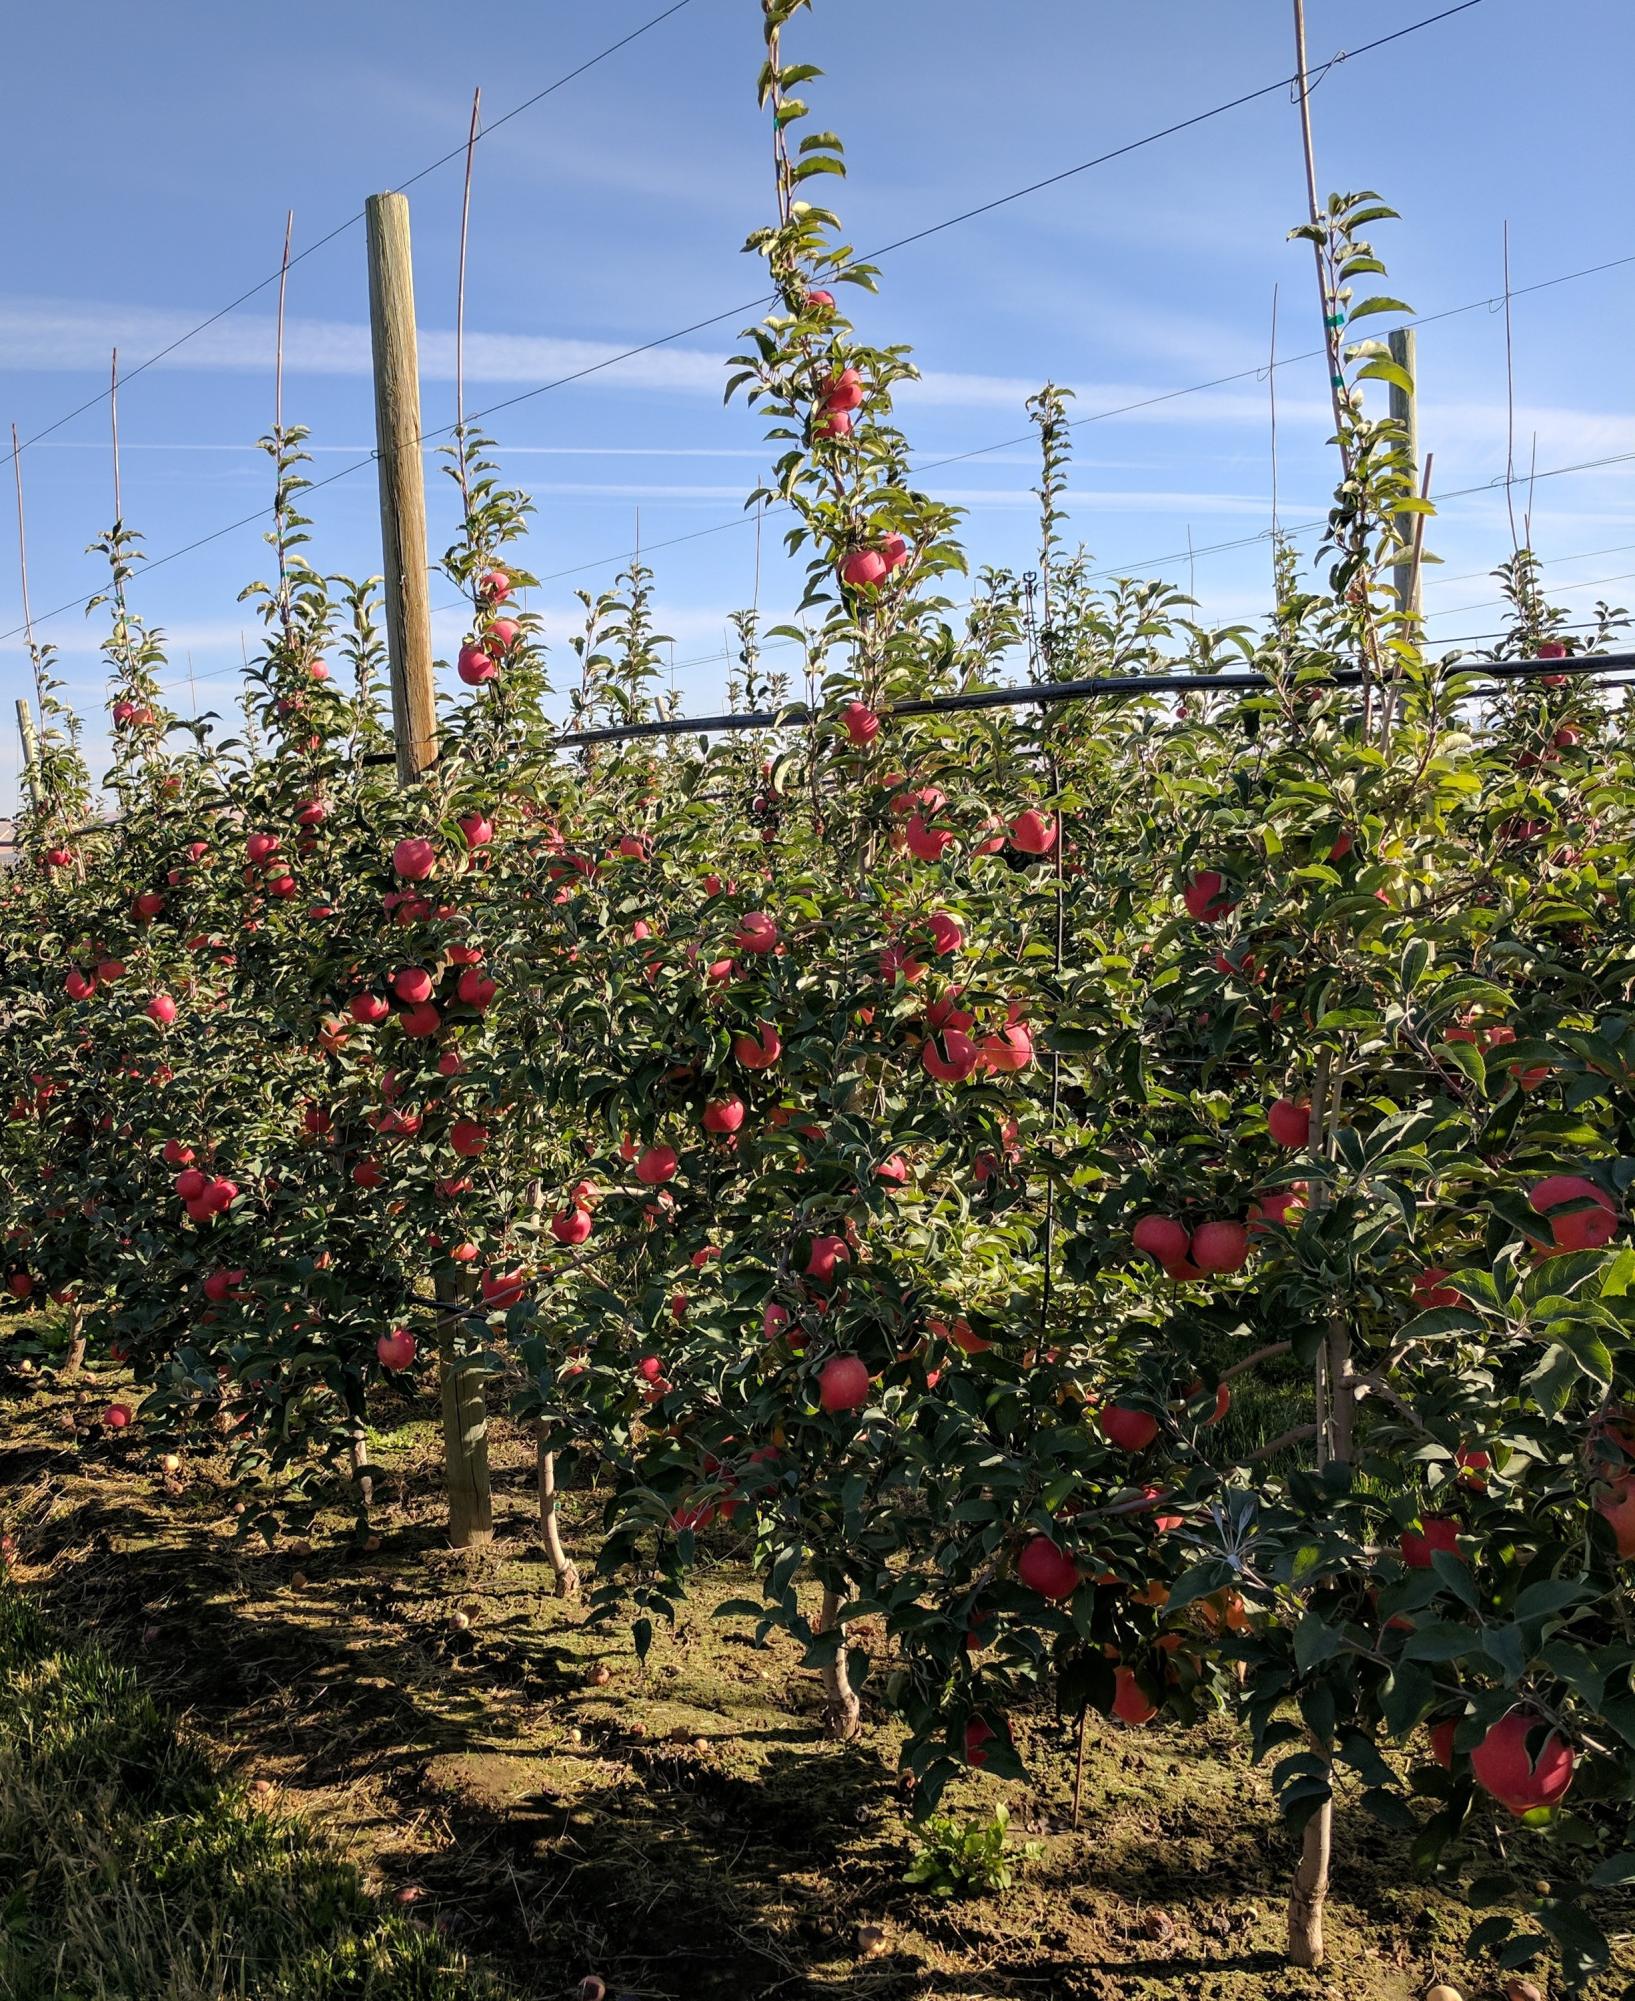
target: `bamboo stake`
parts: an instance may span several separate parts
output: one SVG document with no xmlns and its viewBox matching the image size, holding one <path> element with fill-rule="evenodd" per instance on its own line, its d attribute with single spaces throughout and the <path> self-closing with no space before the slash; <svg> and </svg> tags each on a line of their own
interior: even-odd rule
<svg viewBox="0 0 1635 2001">
<path fill-rule="evenodd" d="M 1413 386 L 1406 389 L 1393 382 L 1389 387 L 1389 414 L 1402 427 L 1410 466 L 1417 472 L 1419 465 L 1419 443 L 1417 425 L 1417 360 L 1415 331 L 1411 327 L 1393 330 L 1388 338 L 1391 358 L 1410 378 Z M 1400 612 L 1418 618 L 1420 611 L 1417 568 L 1412 552 L 1422 532 L 1423 516 L 1398 515 L 1398 531 L 1405 545 L 1401 558 L 1393 567 L 1393 583 Z"/>
</svg>

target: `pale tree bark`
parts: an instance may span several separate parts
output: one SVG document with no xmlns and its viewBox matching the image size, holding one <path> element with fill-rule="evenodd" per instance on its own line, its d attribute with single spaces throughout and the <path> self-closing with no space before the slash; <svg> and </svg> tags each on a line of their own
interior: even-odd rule
<svg viewBox="0 0 1635 2001">
<path fill-rule="evenodd" d="M 1332 1800 L 1326 1800 L 1304 1827 L 1300 1860 L 1292 1884 L 1288 1916 L 1288 1958 L 1297 1967 L 1314 1969 L 1323 1965 L 1325 1957 L 1323 1918 L 1329 1883 L 1332 1836 Z"/>
<path fill-rule="evenodd" d="M 839 1741 L 849 1741 L 857 1736 L 861 1725 L 860 1699 L 850 1684 L 843 1635 L 833 1661 L 819 1670 L 826 1696 L 824 1719 L 826 1734 Z M 839 1591 L 826 1586 L 817 1631 L 824 1634 L 839 1629 L 846 1599 Z"/>
<path fill-rule="evenodd" d="M 77 1304 L 71 1309 L 69 1324 L 69 1339 L 58 1375 L 60 1380 L 71 1380 L 77 1376 L 83 1363 L 87 1344 L 84 1330 L 85 1308 Z"/>
<path fill-rule="evenodd" d="M 561 1539 L 557 1498 L 555 1454 L 546 1448 L 544 1430 L 541 1426 L 537 1435 L 539 1515 L 541 1536 L 554 1574 L 556 1595 L 563 1598 L 577 1598 L 580 1590 L 580 1578 L 576 1566 L 566 1553 Z"/>
</svg>

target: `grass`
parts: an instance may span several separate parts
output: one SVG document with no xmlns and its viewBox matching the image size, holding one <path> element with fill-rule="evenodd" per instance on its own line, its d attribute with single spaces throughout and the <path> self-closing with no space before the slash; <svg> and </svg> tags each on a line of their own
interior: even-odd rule
<svg viewBox="0 0 1635 2001">
<path fill-rule="evenodd" d="M 329 1851 L 306 1826 L 259 1811 L 162 1713 L 135 1678 L 95 1644 L 65 1645 L 17 1592 L 0 1584 L 0 1995 L 11 2001 L 196 2001 L 243 1996 L 248 2001 L 500 2001 L 505 1990 L 437 1936 L 365 1895 L 355 1868 Z"/>
</svg>

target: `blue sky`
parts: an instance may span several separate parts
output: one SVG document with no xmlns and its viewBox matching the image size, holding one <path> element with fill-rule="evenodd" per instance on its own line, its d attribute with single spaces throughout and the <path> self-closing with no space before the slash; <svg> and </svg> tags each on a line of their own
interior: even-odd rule
<svg viewBox="0 0 1635 2001">
<path fill-rule="evenodd" d="M 286 0 L 277 10 L 177 0 L 143 12 L 85 0 L 20 15 L 12 26 L 7 139 L 34 174 L 2 225 L 8 286 L 0 297 L 0 418 L 30 435 L 103 386 L 113 343 L 128 369 L 275 268 L 288 207 L 298 251 L 463 139 L 475 84 L 490 120 L 653 16 L 665 0 L 611 0 L 597 9 L 496 0 L 476 19 L 427 0 Z M 866 338 L 911 343 L 926 377 L 900 408 L 919 454 L 936 459 L 1024 434 L 1023 398 L 1047 376 L 1075 389 L 1077 417 L 1265 362 L 1275 286 L 1284 354 L 1318 339 L 1310 251 L 1285 240 L 1304 203 L 1295 108 L 1279 93 L 895 253 L 857 318 Z M 761 268 L 739 246 L 769 212 L 766 129 L 753 101 L 761 12 L 754 0 L 694 1 L 479 146 L 468 282 L 468 402 L 479 407 L 757 295 Z M 1289 73 L 1292 36 L 1284 0 L 1010 0 L 824 0 L 792 30 L 787 52 L 829 71 L 807 95 L 847 144 L 852 176 L 835 198 L 860 248 L 901 236 Z M 1624 0 L 1485 0 L 1466 13 L 1326 73 L 1313 99 L 1321 187 L 1377 187 L 1405 216 L 1376 232 L 1395 293 L 1430 315 L 1500 294 L 1505 221 L 1516 288 L 1635 253 L 1625 95 L 1635 64 L 1635 13 Z M 573 588 L 608 585 L 640 529 L 687 706 L 718 706 L 727 674 L 725 616 L 752 597 L 755 533 L 735 518 L 764 458 L 754 417 L 720 399 L 732 323 L 511 408 L 493 421 L 507 472 L 538 500 L 530 566 L 559 575 L 537 600 L 558 638 L 573 623 Z M 1185 556 L 1268 527 L 1271 479 L 1266 384 L 1252 379 L 1077 430 L 1071 529 L 1108 569 L 1192 581 L 1207 617 L 1252 618 L 1266 607 L 1267 545 Z M 126 516 L 159 557 L 265 502 L 274 295 L 271 287 L 128 385 L 120 400 Z M 1516 456 L 1544 470 L 1635 450 L 1626 358 L 1634 263 L 1514 302 Z M 353 226 L 291 272 L 286 415 L 311 425 L 319 478 L 361 456 L 372 440 L 363 237 Z M 1420 333 L 1421 424 L 1443 494 L 1502 476 L 1506 460 L 1504 317 L 1484 304 Z M 135 588 L 138 608 L 169 634 L 175 707 L 229 707 L 246 622 L 236 593 L 265 567 L 253 525 L 165 566 Z M 105 404 L 24 453 L 34 611 L 88 594 L 102 579 L 85 546 L 112 515 Z M 1533 537 L 1568 605 L 1635 596 L 1635 461 L 1539 482 Z M 452 162 L 411 190 L 427 426 L 449 422 L 460 172 Z M 1452 502 L 1432 530 L 1431 632 L 1446 638 L 1494 629 L 1490 566 L 1509 546 L 1498 489 Z M 1025 448 L 991 452 L 927 475 L 933 490 L 965 506 L 972 560 L 1027 566 L 1034 544 L 1033 459 Z M 1320 515 L 1331 483 L 1322 369 L 1313 361 L 1278 371 L 1280 513 L 1287 524 Z M 374 472 L 365 468 L 313 497 L 323 566 L 364 575 L 379 563 Z M 1313 66 L 1436 10 L 1436 0 L 1307 1 Z M 97 621 L 72 611 L 45 624 L 79 703 L 98 705 Z M 760 604 L 770 623 L 793 601 L 771 532 L 763 541 Z M 0 631 L 20 620 L 6 468 Z M 21 639 L 0 641 L 7 698 L 25 686 Z M 16 753 L 7 730 L 0 759 L 0 811 L 16 800 Z M 452 513 L 434 471 L 432 547 L 449 540 Z M 459 643 L 454 612 L 438 624 L 443 651 Z"/>
</svg>

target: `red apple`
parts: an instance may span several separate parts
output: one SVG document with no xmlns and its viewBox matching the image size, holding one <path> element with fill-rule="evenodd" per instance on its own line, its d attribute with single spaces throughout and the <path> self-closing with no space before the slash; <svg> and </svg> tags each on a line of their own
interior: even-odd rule
<svg viewBox="0 0 1635 2001">
<path fill-rule="evenodd" d="M 824 1411 L 835 1414 L 857 1410 L 865 1406 L 870 1395 L 871 1381 L 867 1365 L 855 1354 L 839 1354 L 827 1359 L 819 1373 L 819 1402 Z"/>
<path fill-rule="evenodd" d="M 634 1171 L 637 1180 L 648 1186 L 662 1185 L 673 1179 L 678 1169 L 679 1159 L 675 1150 L 667 1145 L 654 1145 L 646 1148 L 637 1159 Z"/>
<path fill-rule="evenodd" d="M 1008 831 L 1011 844 L 1018 852 L 1034 855 L 1048 854 L 1055 846 L 1058 834 L 1058 823 L 1054 817 L 1044 815 L 1034 809 L 1024 809 L 1010 823 Z"/>
<path fill-rule="evenodd" d="M 701 1122 L 705 1131 L 715 1135 L 725 1135 L 738 1132 L 746 1115 L 746 1107 L 742 1098 L 733 1093 L 707 1101 L 703 1111 Z"/>
<path fill-rule="evenodd" d="M 492 680 L 498 673 L 498 664 L 482 646 L 474 642 L 468 642 L 460 648 L 457 658 L 457 672 L 461 681 L 467 685 L 478 686 Z"/>
<path fill-rule="evenodd" d="M 1575 1251 L 1600 1248 L 1609 1242 L 1618 1228 L 1617 1210 L 1612 1198 L 1586 1177 L 1560 1174 L 1543 1178 L 1529 1190 L 1529 1205 L 1539 1214 L 1548 1216 L 1553 1241 L 1558 1250 Z M 1578 1205 L 1566 1210 L 1568 1204 Z"/>
<path fill-rule="evenodd" d="M 1431 1569 L 1433 1554 L 1440 1552 L 1459 1557 L 1458 1542 L 1459 1523 L 1452 1517 L 1425 1515 L 1420 1518 L 1418 1529 L 1403 1529 L 1399 1536 L 1399 1549 L 1403 1562 L 1411 1569 Z"/>
<path fill-rule="evenodd" d="M 1472 1774 L 1484 1790 L 1519 1817 L 1541 1806 L 1555 1806 L 1570 1789 L 1576 1755 L 1566 1740 L 1534 1712 L 1518 1707 L 1492 1725 L 1471 1754 Z"/>
<path fill-rule="evenodd" d="M 1201 1271 L 1212 1273 L 1230 1273 L 1241 1269 L 1248 1256 L 1248 1235 L 1244 1224 L 1227 1221 L 1210 1221 L 1199 1226 L 1192 1234 L 1190 1245 L 1190 1261 Z"/>
<path fill-rule="evenodd" d="M 888 574 L 888 566 L 884 557 L 876 549 L 859 549 L 848 554 L 840 566 L 840 575 L 843 582 L 854 588 L 877 586 Z"/>
<path fill-rule="evenodd" d="M 1158 1713 L 1158 1707 L 1150 1699 L 1130 1667 L 1121 1664 L 1115 1671 L 1115 1693 L 1111 1712 L 1127 1725 L 1140 1726 L 1150 1722 Z"/>
<path fill-rule="evenodd" d="M 153 996 L 147 1004 L 145 1011 L 149 1018 L 161 1026 L 167 1026 L 175 1021 L 177 1010 L 175 1001 L 169 994 L 161 993 Z"/>
<path fill-rule="evenodd" d="M 1097 1421 L 1104 1434 L 1113 1444 L 1128 1452 L 1140 1452 L 1149 1447 L 1158 1434 L 1159 1424 L 1157 1417 L 1147 1411 L 1117 1404 L 1108 1404 L 1097 1412 Z"/>
<path fill-rule="evenodd" d="M 768 955 L 776 950 L 779 940 L 779 931 L 776 921 L 765 912 L 753 911 L 747 913 L 741 918 L 734 942 L 736 950 L 755 956 Z"/>
<path fill-rule="evenodd" d="M 550 1224 L 551 1232 L 556 1241 L 566 1246 L 575 1246 L 585 1243 L 592 1231 L 592 1217 L 590 1211 L 581 1205 L 575 1204 L 553 1215 Z"/>
<path fill-rule="evenodd" d="M 1225 879 L 1218 871 L 1208 870 L 1199 873 L 1188 883 L 1183 893 L 1185 907 L 1193 918 L 1205 924 L 1217 923 L 1236 908 L 1236 901 L 1224 895 Z"/>
<path fill-rule="evenodd" d="M 1311 1108 L 1308 1102 L 1279 1098 L 1270 1108 L 1267 1115 L 1268 1136 L 1279 1146 L 1290 1149 L 1304 1148 L 1309 1142 L 1311 1118 Z"/>
<path fill-rule="evenodd" d="M 1050 1536 L 1034 1535 L 1022 1549 L 1017 1566 L 1017 1577 L 1024 1586 L 1049 1599 L 1062 1600 L 1071 1597 L 1081 1581 L 1079 1567 Z"/>
<path fill-rule="evenodd" d="M 1161 1264 L 1180 1264 L 1187 1260 L 1191 1236 L 1184 1225 L 1173 1219 L 1149 1214 L 1138 1220 L 1131 1233 L 1133 1247 L 1152 1256 Z"/>
<path fill-rule="evenodd" d="M 408 837 L 395 844 L 392 857 L 393 867 L 397 875 L 406 880 L 415 881 L 425 880 L 433 874 L 436 864 L 436 851 L 431 841 L 422 837 Z"/>
<path fill-rule="evenodd" d="M 859 700 L 851 700 L 844 704 L 841 714 L 846 733 L 854 746 L 861 749 L 873 742 L 881 726 L 879 717 L 873 708 Z"/>
<path fill-rule="evenodd" d="M 486 1148 L 489 1137 L 488 1128 L 479 1121 L 468 1118 L 461 1118 L 456 1120 L 450 1130 L 450 1143 L 456 1154 L 464 1158 L 475 1158 L 480 1156 Z"/>
<path fill-rule="evenodd" d="M 377 1339 L 376 1354 L 383 1367 L 395 1371 L 404 1369 L 412 1364 L 416 1351 L 415 1336 L 407 1328 L 397 1327 Z"/>
</svg>

